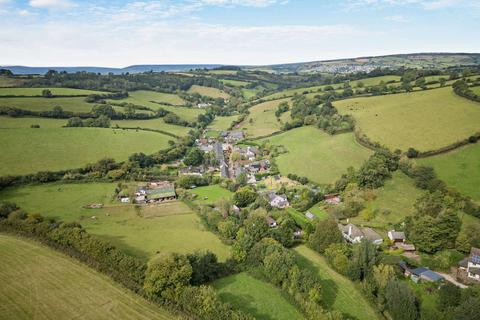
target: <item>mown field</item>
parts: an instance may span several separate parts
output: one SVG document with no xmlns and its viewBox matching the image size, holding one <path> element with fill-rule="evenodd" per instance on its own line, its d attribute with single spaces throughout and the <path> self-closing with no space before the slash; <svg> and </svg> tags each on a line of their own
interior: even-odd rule
<svg viewBox="0 0 480 320">
<path fill-rule="evenodd" d="M 231 125 L 233 121 L 237 120 L 239 116 L 237 115 L 233 115 L 235 116 L 221 116 L 215 117 L 214 121 L 210 124 L 208 128 L 213 130 L 226 131 Z"/>
<path fill-rule="evenodd" d="M 70 88 L 0 88 L 0 96 L 42 96 L 42 91 L 46 89 L 51 91 L 54 96 L 58 95 L 79 96 L 86 96 L 92 94 L 101 94 L 106 92 L 95 91 L 91 90 L 76 89 Z"/>
<path fill-rule="evenodd" d="M 0 192 L 0 201 L 10 201 L 16 203 L 27 212 L 38 213 L 48 217 L 54 217 L 63 221 L 77 221 L 85 227 L 87 231 L 100 237 L 110 242 L 128 253 L 147 260 L 155 257 L 157 253 L 166 252 L 190 253 L 198 250 L 209 250 L 217 254 L 220 260 L 225 260 L 229 255 L 229 248 L 225 245 L 212 233 L 204 229 L 197 215 L 187 206 L 180 201 L 162 204 L 158 206 L 138 207 L 127 204 L 121 204 L 113 198 L 116 183 L 89 183 L 67 184 L 54 183 L 32 186 L 27 186 L 7 189 Z M 94 203 L 104 204 L 104 209 L 87 209 L 82 207 Z"/>
<path fill-rule="evenodd" d="M 59 106 L 65 111 L 78 112 L 90 112 L 94 104 L 89 103 L 85 102 L 85 97 L 54 98 L 29 97 L 1 98 L 0 96 L 0 107 L 15 107 L 21 109 L 36 111 L 48 111 L 53 109 L 54 107 Z M 121 112 L 123 110 L 116 107 L 116 110 Z"/>
<path fill-rule="evenodd" d="M 325 308 L 341 311 L 347 318 L 353 319 L 364 320 L 380 319 L 373 308 L 361 293 L 361 288 L 357 286 L 347 278 L 339 274 L 329 267 L 326 261 L 323 257 L 307 247 L 302 245 L 295 248 L 294 250 L 298 255 L 299 264 L 303 267 L 316 272 L 321 280 L 322 290 L 322 297 Z"/>
<path fill-rule="evenodd" d="M 330 184 L 336 181 L 346 170 L 350 166 L 357 168 L 370 156 L 371 151 L 359 145 L 355 142 L 353 134 L 348 133 L 331 136 L 314 127 L 301 127 L 263 140 L 269 140 L 271 144 L 284 146 L 288 152 L 280 155 L 276 158 L 276 162 L 280 171 L 284 175 L 290 173 L 294 173 L 301 176 L 305 176 L 318 183 Z"/>
<path fill-rule="evenodd" d="M 219 89 L 211 87 L 200 86 L 198 85 L 193 85 L 188 91 L 188 93 L 197 93 L 201 95 L 210 97 L 215 98 L 220 98 L 227 99 L 231 96 L 229 94 Z"/>
<path fill-rule="evenodd" d="M 258 104 L 254 106 L 249 109 L 250 113 L 246 119 L 241 123 L 241 128 L 247 131 L 247 135 L 250 137 L 258 137 L 268 135 L 281 130 L 282 122 L 278 121 L 276 115 L 275 117 L 275 112 L 279 104 L 285 101 L 289 101 L 289 99 L 283 99 L 279 100 L 270 101 Z M 288 116 L 288 112 L 283 115 L 287 114 Z"/>
<path fill-rule="evenodd" d="M 98 128 L 42 128 L 38 129 L 22 128 L 20 129 L 0 129 L 0 136 L 0 176 L 34 173 L 48 170 L 52 171 L 65 169 L 78 168 L 106 157 L 113 158 L 117 160 L 126 160 L 131 154 L 136 152 L 153 153 L 165 148 L 173 137 L 153 132 L 129 130 L 118 130 Z"/>
<path fill-rule="evenodd" d="M 448 185 L 453 187 L 460 192 L 471 197 L 477 201 L 480 201 L 480 144 L 478 143 L 474 145 L 469 145 L 453 151 L 444 154 L 426 158 L 418 159 L 418 163 L 425 165 L 432 166 L 441 180 L 445 181 Z"/>
<path fill-rule="evenodd" d="M 434 150 L 464 139 L 480 130 L 480 104 L 455 95 L 450 87 L 411 93 L 406 93 L 382 96 L 349 99 L 335 102 L 334 104 L 342 114 L 352 114 L 357 122 L 357 127 L 371 139 L 387 146 L 392 149 L 400 149 L 405 151 L 410 147 L 423 151 Z"/>
<path fill-rule="evenodd" d="M 262 320 L 269 320 L 273 319 L 284 320 L 303 319 L 302 314 L 283 296 L 281 291 L 273 285 L 257 279 L 245 273 L 239 273 L 216 281 L 213 285 L 219 294 L 222 301 L 226 302 L 239 309 L 252 315 L 257 319 Z"/>
<path fill-rule="evenodd" d="M 391 229 L 396 225 L 404 221 L 407 216 L 413 214 L 415 201 L 425 192 L 415 187 L 413 180 L 399 171 L 393 173 L 392 178 L 387 180 L 384 186 L 375 190 L 375 199 L 371 200 L 366 203 L 366 209 L 371 213 L 378 211 L 375 215 L 371 216 L 365 215 L 361 213 L 356 217 L 350 219 L 351 222 L 360 225 L 375 227 L 385 232 Z"/>
<path fill-rule="evenodd" d="M 165 311 L 128 291 L 105 276 L 74 260 L 53 250 L 32 241 L 0 234 L 0 283 L 0 300 L 3 304 L 0 308 L 0 319 L 113 319 L 172 319 L 176 318 Z"/>
<path fill-rule="evenodd" d="M 223 199 L 229 200 L 233 197 L 233 193 L 226 189 L 218 185 L 212 185 L 210 186 L 199 187 L 191 190 L 191 193 L 196 195 L 195 202 L 203 204 L 215 204 L 218 200 Z"/>
<path fill-rule="evenodd" d="M 174 113 L 183 119 L 190 121 L 196 121 L 198 115 L 205 113 L 205 109 L 183 107 L 167 105 L 163 104 L 162 100 L 165 99 L 165 93 L 161 93 L 152 91 L 135 91 L 129 93 L 129 97 L 124 99 L 116 100 L 107 100 L 107 102 L 112 103 L 120 103 L 124 102 L 131 103 L 137 105 L 148 107 L 154 110 L 157 110 L 161 108 Z M 179 99 L 181 98 L 177 96 Z"/>
</svg>

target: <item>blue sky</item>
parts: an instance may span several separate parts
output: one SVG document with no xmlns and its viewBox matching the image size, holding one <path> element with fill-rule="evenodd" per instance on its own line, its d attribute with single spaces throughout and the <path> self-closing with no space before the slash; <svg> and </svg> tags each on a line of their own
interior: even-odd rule
<svg viewBox="0 0 480 320">
<path fill-rule="evenodd" d="M 480 52 L 479 32 L 480 28 L 480 0 L 343 0 L 334 1 L 312 0 L 123 0 L 116 1 L 68 0 L 0 0 L 0 65 L 59 66 L 112 66 L 116 67 L 139 64 L 219 63 L 224 64 L 269 64 L 412 52 Z"/>
</svg>

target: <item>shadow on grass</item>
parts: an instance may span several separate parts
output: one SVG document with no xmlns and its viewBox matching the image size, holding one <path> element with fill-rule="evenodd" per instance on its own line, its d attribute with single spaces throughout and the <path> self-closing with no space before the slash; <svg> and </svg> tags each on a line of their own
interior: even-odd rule
<svg viewBox="0 0 480 320">
<path fill-rule="evenodd" d="M 254 304 L 254 299 L 251 295 L 245 294 L 234 294 L 224 292 L 226 293 L 220 293 L 219 296 L 221 300 L 226 302 L 237 308 L 242 310 L 247 313 L 253 315 L 255 319 L 266 320 L 275 320 L 272 316 L 262 313 Z"/>
</svg>

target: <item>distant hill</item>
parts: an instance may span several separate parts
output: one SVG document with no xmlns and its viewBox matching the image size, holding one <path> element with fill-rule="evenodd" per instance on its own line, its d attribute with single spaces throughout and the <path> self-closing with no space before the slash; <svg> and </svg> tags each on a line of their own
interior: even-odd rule
<svg viewBox="0 0 480 320">
<path fill-rule="evenodd" d="M 369 72 L 377 68 L 387 68 L 396 69 L 401 67 L 439 69 L 458 66 L 480 66 L 480 53 L 415 53 L 411 54 L 404 54 L 380 56 L 363 57 L 343 59 L 318 61 L 299 63 L 282 64 L 266 66 L 247 67 L 246 69 L 255 70 L 255 69 L 282 73 L 301 72 L 307 73 L 312 72 L 340 73 L 365 72 Z"/>
<path fill-rule="evenodd" d="M 215 64 L 185 64 L 183 65 L 134 65 L 123 68 L 92 67 L 87 66 L 83 67 L 82 66 L 76 67 L 39 67 L 17 66 L 0 66 L 0 68 L 11 70 L 15 74 L 19 75 L 36 74 L 44 74 L 50 70 L 55 70 L 59 72 L 65 71 L 69 73 L 81 72 L 81 71 L 105 74 L 110 73 L 119 74 L 128 72 L 131 73 L 140 73 L 152 71 L 155 72 L 176 72 L 187 71 L 193 69 L 204 69 L 202 68 L 211 69 L 221 67 L 221 65 Z"/>
</svg>

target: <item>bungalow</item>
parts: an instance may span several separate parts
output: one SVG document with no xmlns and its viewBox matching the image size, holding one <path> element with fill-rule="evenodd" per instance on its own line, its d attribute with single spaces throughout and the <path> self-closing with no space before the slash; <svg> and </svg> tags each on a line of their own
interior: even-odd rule
<svg viewBox="0 0 480 320">
<path fill-rule="evenodd" d="M 471 283 L 480 283 L 480 249 L 472 247 L 470 254 L 467 258 L 463 259 L 459 264 L 458 272 L 457 277 L 460 277 L 464 282 Z"/>
<path fill-rule="evenodd" d="M 403 243 L 406 241 L 406 237 L 404 232 L 400 232 L 393 230 L 391 230 L 387 232 L 388 239 L 389 238 L 392 242 L 396 243 L 400 242 Z"/>
<path fill-rule="evenodd" d="M 326 204 L 327 203 L 333 205 L 337 205 L 341 203 L 341 200 L 339 195 L 338 193 L 336 194 L 328 194 L 324 196 Z"/>
<path fill-rule="evenodd" d="M 277 227 L 277 223 L 276 220 L 274 220 L 271 216 L 267 216 L 266 219 L 266 221 L 269 226 L 269 227 L 273 228 Z"/>
<path fill-rule="evenodd" d="M 376 232 L 370 228 L 359 228 L 353 224 L 349 224 L 345 225 L 339 224 L 338 226 L 345 240 L 351 243 L 360 243 L 364 238 L 377 245 L 379 245 L 383 242 L 383 238 Z"/>
<path fill-rule="evenodd" d="M 271 206 L 276 208 L 283 209 L 289 206 L 289 203 L 287 197 L 284 195 L 278 195 L 274 192 L 269 192 L 267 195 Z"/>
</svg>

